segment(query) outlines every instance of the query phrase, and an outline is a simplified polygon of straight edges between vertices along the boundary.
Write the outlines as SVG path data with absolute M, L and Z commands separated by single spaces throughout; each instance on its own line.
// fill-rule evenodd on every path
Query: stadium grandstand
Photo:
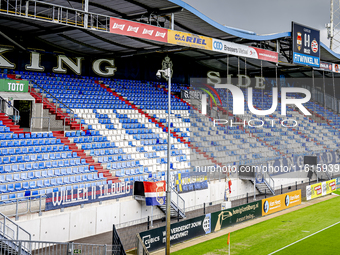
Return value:
M 0 0 L 0 249 L 15 254 L 33 254 L 59 252 L 95 254 L 100 253 L 125 254 L 124 250 L 139 248 L 147 252 L 151 241 L 146 242 L 135 234 L 166 225 L 165 186 L 159 186 L 165 181 L 171 192 L 171 222 L 175 224 L 204 214 L 250 203 L 300 188 L 302 197 L 306 197 L 306 186 L 340 176 L 339 169 L 340 90 L 338 85 L 340 55 L 332 51 L 315 36 L 308 47 L 300 42 L 304 26 L 293 22 L 293 31 L 266 35 L 220 25 L 180 0 L 113 0 L 56 0 L 52 1 L 20 0 Z M 307 27 L 311 34 L 319 31 Z

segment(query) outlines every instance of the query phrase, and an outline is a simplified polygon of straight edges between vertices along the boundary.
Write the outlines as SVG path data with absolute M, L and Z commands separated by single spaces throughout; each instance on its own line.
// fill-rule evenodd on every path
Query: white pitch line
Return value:
M 333 224 L 329 226 L 314 233 L 303 238 L 288 245 L 284 247 L 269 254 L 267 255 L 271 255 L 276 253 L 284 249 L 297 243 L 314 235 L 323 231 L 340 223 L 340 221 L 338 222 Z

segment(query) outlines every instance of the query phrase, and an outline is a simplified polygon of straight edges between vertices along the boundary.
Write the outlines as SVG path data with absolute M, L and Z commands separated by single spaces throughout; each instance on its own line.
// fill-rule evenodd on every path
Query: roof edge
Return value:
M 203 14 L 194 8 L 190 5 L 186 3 L 181 0 L 168 0 L 168 1 L 178 5 L 179 6 L 189 11 L 209 24 L 220 30 L 224 32 L 232 35 L 238 37 L 250 40 L 260 41 L 267 40 L 273 40 L 285 37 L 289 37 L 291 36 L 291 32 L 285 32 L 266 35 L 258 35 L 253 32 L 235 28 L 224 26 L 220 24 L 208 17 Z
M 336 53 L 323 43 L 321 42 L 320 41 L 320 46 L 322 47 L 328 52 L 335 57 L 339 59 L 340 59 L 340 54 Z

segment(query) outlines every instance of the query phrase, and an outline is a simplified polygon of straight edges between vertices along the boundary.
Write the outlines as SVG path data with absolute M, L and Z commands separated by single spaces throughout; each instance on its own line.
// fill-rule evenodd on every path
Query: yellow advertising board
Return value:
M 336 179 L 331 179 L 333 180 L 326 181 L 326 194 L 329 194 L 333 192 L 337 189 L 336 184 Z
M 297 205 L 301 204 L 301 190 L 297 190 L 291 192 L 279 195 L 265 199 L 262 200 L 262 216 L 268 215 Z
M 207 37 L 188 33 L 171 30 L 168 30 L 168 43 L 184 46 L 209 50 L 212 50 L 212 38 Z
M 335 191 L 336 189 L 336 179 L 334 179 L 320 183 L 313 184 L 306 187 L 306 196 L 307 200 L 308 200 L 320 197 L 331 193 Z

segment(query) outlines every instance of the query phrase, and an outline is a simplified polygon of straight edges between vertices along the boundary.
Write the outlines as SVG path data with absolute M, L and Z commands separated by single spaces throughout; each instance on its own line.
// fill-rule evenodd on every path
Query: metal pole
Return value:
M 3 216 L 3 232 L 5 236 L 6 234 L 6 218 L 7 217 Z
M 170 205 L 171 201 L 170 180 L 170 155 L 171 143 L 170 138 L 171 112 L 171 69 L 169 68 L 167 69 L 168 79 L 168 140 L 167 161 L 167 180 L 166 205 L 166 255 L 170 255 Z
M 314 69 L 312 69 L 312 87 L 313 85 L 312 92 L 312 100 L 316 101 L 315 102 L 313 105 L 313 110 L 315 113 L 316 109 L 315 111 L 316 105 L 317 100 L 318 102 L 317 98 L 317 94 L 315 88 L 315 80 L 314 73 Z M 314 94 L 314 99 L 313 96 L 313 92 Z
M 338 112 L 337 101 L 335 87 L 334 77 L 334 73 L 332 71 L 332 79 L 333 91 L 333 95 L 334 99 L 332 100 L 334 100 L 333 109 L 336 113 Z
M 85 14 L 84 17 L 84 28 L 88 28 L 88 14 Z M 89 2 L 89 0 L 85 0 L 85 4 L 84 9 L 85 12 L 88 12 Z
M 254 202 L 256 199 L 256 189 L 255 184 L 256 186 L 256 180 L 254 175 Z
M 153 206 L 151 206 L 151 227 L 153 227 Z
M 171 30 L 174 30 L 174 13 L 171 13 Z M 169 75 L 170 75 L 170 74 L 169 73 Z
M 16 199 L 16 208 L 15 219 L 16 221 L 19 220 L 18 212 L 19 200 L 20 199 Z M 17 232 L 19 232 L 18 229 L 19 226 L 17 226 Z
M 333 21 L 334 23 L 333 16 L 333 11 L 334 13 L 333 9 L 334 11 L 333 6 L 333 0 L 331 0 L 330 9 L 330 26 L 331 24 L 330 31 L 331 29 L 330 33 L 331 37 L 330 35 L 330 49 L 333 50 Z
M 325 86 L 326 88 L 325 79 L 325 73 L 323 70 L 323 100 L 324 112 L 324 116 L 326 116 L 326 107 L 327 109 L 326 101 L 326 97 Z

